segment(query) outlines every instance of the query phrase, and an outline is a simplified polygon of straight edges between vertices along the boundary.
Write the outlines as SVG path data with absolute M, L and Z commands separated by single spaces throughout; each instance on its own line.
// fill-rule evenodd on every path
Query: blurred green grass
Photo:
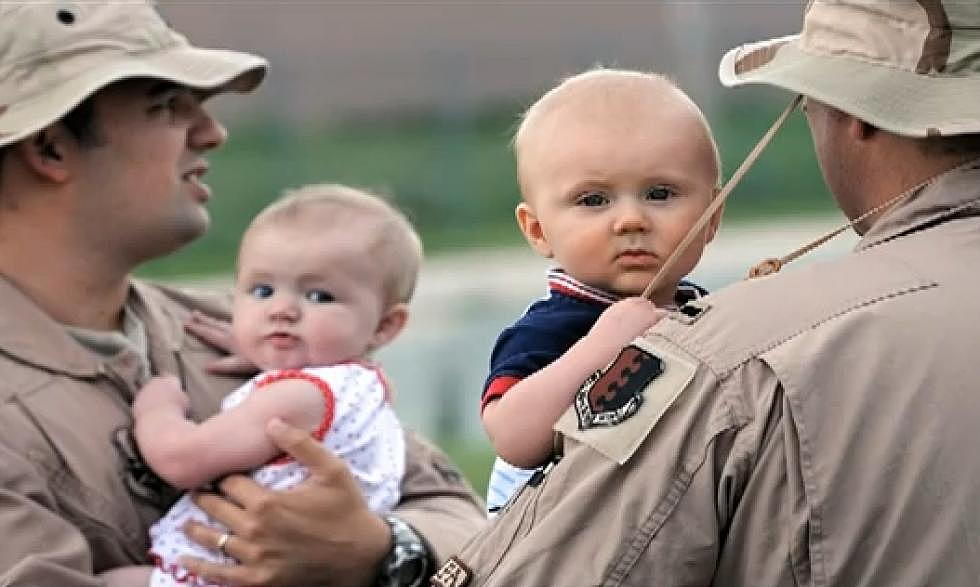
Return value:
M 428 254 L 487 245 L 522 246 L 523 242 L 513 221 L 513 208 L 519 199 L 509 141 L 517 118 L 511 109 L 499 108 L 465 117 L 445 117 L 437 113 L 406 115 L 375 120 L 354 120 L 339 126 L 294 128 L 269 120 L 235 127 L 228 145 L 211 155 L 212 170 L 208 177 L 214 191 L 211 207 L 213 226 L 206 236 L 172 256 L 148 264 L 140 273 L 145 276 L 161 277 L 229 272 L 232 268 L 239 238 L 251 218 L 285 189 L 313 182 L 341 182 L 379 191 L 392 197 L 419 227 Z M 809 135 L 801 116 L 796 115 L 790 121 L 729 200 L 725 222 L 793 214 L 824 213 L 834 210 L 814 162 Z M 726 176 L 730 175 L 779 113 L 781 104 L 731 101 L 711 121 L 722 152 Z
M 252 217 L 286 188 L 313 182 L 340 182 L 376 190 L 391 196 L 419 228 L 428 254 L 484 246 L 525 246 L 513 220 L 512 209 L 519 199 L 509 142 L 516 120 L 510 109 L 495 109 L 464 119 L 447 120 L 435 114 L 352 121 L 342 126 L 293 129 L 268 121 L 234 128 L 230 143 L 211 156 L 212 170 L 208 177 L 214 191 L 211 207 L 214 224 L 207 235 L 178 253 L 143 267 L 139 274 L 159 278 L 227 273 L 232 269 L 240 235 Z M 794 215 L 825 214 L 836 210 L 819 176 L 805 122 L 799 115 L 793 117 L 729 200 L 726 210 L 726 223 Z M 726 177 L 731 175 L 779 113 L 783 104 L 732 101 L 711 120 L 722 154 Z M 485 490 L 493 458 L 489 444 L 444 437 L 437 440 L 481 495 Z
M 492 464 L 495 456 L 488 443 L 475 443 L 470 440 L 455 438 L 448 438 L 444 437 L 436 439 L 437 444 L 442 448 L 481 497 L 485 497 L 487 487 Z

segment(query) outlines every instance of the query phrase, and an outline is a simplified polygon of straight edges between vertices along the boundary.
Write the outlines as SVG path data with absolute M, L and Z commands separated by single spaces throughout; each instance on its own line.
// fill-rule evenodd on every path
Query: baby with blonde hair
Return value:
M 341 185 L 322 184 L 290 191 L 259 214 L 244 234 L 239 252 L 232 316 L 232 333 L 237 353 L 261 368 L 261 373 L 225 398 L 220 413 L 198 424 L 186 418 L 188 400 L 175 376 L 153 378 L 139 393 L 133 405 L 136 438 L 144 458 L 158 475 L 175 487 L 192 490 L 229 473 L 249 471 L 258 484 L 280 491 L 295 486 L 307 476 L 306 468 L 282 456 L 264 432 L 267 421 L 277 418 L 309 432 L 347 463 L 372 510 L 384 513 L 398 502 L 405 450 L 402 430 L 390 404 L 391 392 L 381 369 L 370 360 L 372 352 L 392 341 L 404 327 L 422 256 L 420 240 L 408 220 L 389 203 L 372 194 Z M 182 530 L 189 521 L 218 526 L 185 495 L 151 528 L 151 556 L 157 565 L 149 585 L 211 585 L 182 568 L 180 558 L 187 555 L 218 563 L 230 562 L 237 553 L 236 536 L 224 533 L 217 553 L 188 540 Z

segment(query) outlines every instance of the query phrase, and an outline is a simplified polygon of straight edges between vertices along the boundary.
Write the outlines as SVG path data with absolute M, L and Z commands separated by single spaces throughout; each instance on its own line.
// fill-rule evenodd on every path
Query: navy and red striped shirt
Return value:
M 560 269 L 551 269 L 548 273 L 549 295 L 531 304 L 520 319 L 499 335 L 490 358 L 490 372 L 485 384 L 481 400 L 481 410 L 489 401 L 501 397 L 513 385 L 556 360 L 589 331 L 603 311 L 620 297 L 582 283 Z M 688 281 L 681 281 L 674 297 L 678 307 L 707 294 L 706 290 Z

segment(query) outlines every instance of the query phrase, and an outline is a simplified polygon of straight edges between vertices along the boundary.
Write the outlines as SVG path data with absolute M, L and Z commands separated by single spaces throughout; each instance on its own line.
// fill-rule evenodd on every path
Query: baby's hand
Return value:
M 137 394 L 132 407 L 134 418 L 138 419 L 142 415 L 158 409 L 165 409 L 179 411 L 182 415 L 189 408 L 189 401 L 188 397 L 181 388 L 180 383 L 176 376 L 165 376 L 155 377 L 145 384 Z
M 588 336 L 598 338 L 617 350 L 627 345 L 655 324 L 667 313 L 663 310 L 658 308 L 650 301 L 641 297 L 631 297 L 619 301 L 613 304 L 602 313 L 590 331 Z

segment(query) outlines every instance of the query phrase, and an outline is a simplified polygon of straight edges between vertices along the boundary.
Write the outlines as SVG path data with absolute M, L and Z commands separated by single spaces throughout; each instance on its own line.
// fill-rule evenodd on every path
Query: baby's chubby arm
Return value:
M 662 318 L 665 313 L 645 298 L 633 297 L 618 301 L 604 311 L 588 333 L 551 364 L 517 383 L 500 398 L 487 404 L 482 415 L 483 424 L 498 455 L 513 465 L 526 468 L 538 466 L 551 454 L 553 438 L 552 427 L 573 400 L 575 393 L 590 374 L 610 363 L 620 350 Z
M 186 418 L 188 400 L 176 377 L 165 376 L 152 379 L 138 393 L 133 404 L 134 434 L 144 459 L 159 476 L 177 488 L 192 489 L 229 473 L 248 471 L 266 463 L 280 452 L 265 434 L 265 426 L 271 419 L 278 418 L 300 429 L 314 430 L 324 416 L 326 405 L 321 391 L 311 382 L 301 379 L 284 379 L 273 382 L 252 393 L 237 407 L 217 414 L 199 424 Z

